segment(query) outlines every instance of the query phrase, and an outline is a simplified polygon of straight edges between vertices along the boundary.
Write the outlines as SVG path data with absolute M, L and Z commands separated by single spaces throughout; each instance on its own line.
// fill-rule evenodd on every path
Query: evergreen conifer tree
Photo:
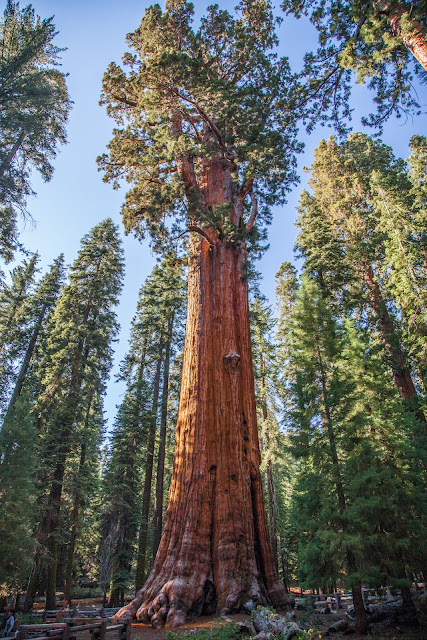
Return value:
M 420 258 L 421 245 L 416 236 L 412 241 L 409 229 L 414 230 L 409 207 L 414 201 L 404 162 L 394 157 L 390 148 L 361 134 L 354 134 L 339 146 L 333 138 L 322 142 L 316 151 L 310 183 L 314 195 L 304 193 L 301 200 L 299 225 L 301 229 L 297 242 L 300 252 L 308 260 L 307 267 L 316 277 L 321 287 L 326 287 L 346 314 L 365 313 L 370 324 L 378 329 L 382 337 L 384 350 L 397 388 L 408 408 L 412 410 L 420 422 L 426 423 L 414 380 L 414 375 L 407 347 L 403 342 L 401 317 L 395 306 L 402 303 L 396 282 L 405 282 L 415 289 L 422 286 L 422 279 L 417 278 L 413 266 Z M 387 193 L 398 188 L 401 194 L 400 207 L 394 207 L 392 216 L 385 194 L 387 184 Z M 315 229 L 320 226 L 323 231 L 320 235 Z
M 117 324 L 113 310 L 120 294 L 123 271 L 122 251 L 117 230 L 111 220 L 107 219 L 95 227 L 83 238 L 80 252 L 70 271 L 69 284 L 63 289 L 51 318 L 47 341 L 41 392 L 38 401 L 38 410 L 43 431 L 42 460 L 41 472 L 46 493 L 41 503 L 37 538 L 39 544 L 27 593 L 26 608 L 30 607 L 38 586 L 41 570 L 44 565 L 47 571 L 47 605 L 50 609 L 55 603 L 58 533 L 62 494 L 67 461 L 75 445 L 76 426 L 81 421 L 85 406 L 80 399 L 82 391 L 96 382 L 99 389 L 104 389 L 111 363 L 112 352 L 111 341 L 117 331 Z
M 324 124 L 330 117 L 337 129 L 344 132 L 351 113 L 349 102 L 353 79 L 362 84 L 367 83 L 376 93 L 377 113 L 364 118 L 362 122 L 381 128 L 384 122 L 393 112 L 399 117 L 404 113 L 419 112 L 418 100 L 411 83 L 411 68 L 415 62 L 415 71 L 424 77 L 427 66 L 427 37 L 426 2 L 422 0 L 413 3 L 399 2 L 395 0 L 375 0 L 369 4 L 357 0 L 331 1 L 307 0 L 284 0 L 282 7 L 288 13 L 292 13 L 298 18 L 306 14 L 319 33 L 319 47 L 316 53 L 308 53 L 305 57 L 305 65 L 302 75 L 307 79 L 299 99 L 306 105 L 306 115 L 310 122 L 310 128 L 317 120 Z
M 21 340 L 21 348 L 23 355 L 20 365 L 19 372 L 14 385 L 13 391 L 8 404 L 4 419 L 6 424 L 13 411 L 17 401 L 21 393 L 30 364 L 36 347 L 40 332 L 44 329 L 45 322 L 57 299 L 64 277 L 64 258 L 62 253 L 54 262 L 49 270 L 37 286 L 33 294 L 27 298 L 26 303 L 21 313 L 21 317 L 28 317 L 30 322 L 26 323 L 24 340 Z
M 125 589 L 130 583 L 132 562 L 138 527 L 140 531 L 139 535 L 137 561 L 137 580 L 141 578 L 149 561 L 148 544 L 149 509 L 152 502 L 152 485 L 160 392 L 160 375 L 163 364 L 163 385 L 162 400 L 167 406 L 168 378 L 168 368 L 175 349 L 174 343 L 177 335 L 176 325 L 182 320 L 184 297 L 181 265 L 174 255 L 170 255 L 157 265 L 140 290 L 136 314 L 133 318 L 129 351 L 122 365 L 121 374 L 127 385 L 125 398 L 118 412 L 105 478 L 105 493 L 108 506 L 104 515 L 105 543 L 112 543 L 108 533 L 108 521 L 115 520 L 115 541 L 110 550 L 112 557 L 110 603 L 116 605 L 123 602 Z M 156 504 L 156 517 L 160 519 L 157 507 L 163 509 L 163 475 L 166 429 L 164 409 L 162 405 L 157 479 Z M 142 514 L 139 518 L 137 505 L 142 476 L 144 480 Z M 102 553 L 109 553 L 106 547 Z M 163 363 L 163 349 L 165 354 Z
M 269 2 L 241 1 L 237 18 L 213 5 L 196 30 L 191 27 L 192 5 L 182 0 L 169 0 L 164 13 L 157 4 L 147 10 L 139 28 L 127 37 L 132 51 L 124 56 L 126 70 L 112 63 L 104 77 L 102 100 L 119 125 L 100 164 L 107 180 L 117 187 L 124 176 L 130 185 L 122 211 L 125 228 L 140 237 L 147 233 L 163 245 L 172 226 L 173 232 L 190 233 L 187 332 L 177 433 L 176 461 L 164 531 L 152 571 L 143 590 L 119 616 L 136 616 L 157 626 L 182 624 L 188 614 L 204 608 L 230 612 L 241 608 L 247 598 L 284 606 L 288 600 L 275 568 L 268 538 L 261 483 L 250 340 L 246 273 L 247 245 L 260 223 L 270 217 L 270 205 L 284 201 L 286 191 L 294 178 L 294 153 L 301 148 L 295 139 L 292 80 L 287 61 L 274 57 L 274 21 Z M 215 484 L 215 494 L 223 499 L 209 500 Z M 173 215 L 173 225 L 166 222 L 166 215 Z
M 52 43 L 57 33 L 51 18 L 43 19 L 36 15 L 31 5 L 20 10 L 18 2 L 8 0 L 0 25 L 0 130 L 1 134 L 0 157 L 0 203 L 4 217 L 8 222 L 1 244 L 12 249 L 16 240 L 15 210 L 24 210 L 28 194 L 33 193 L 30 182 L 31 169 L 36 168 L 47 182 L 53 174 L 52 161 L 55 157 L 57 144 L 66 142 L 65 128 L 71 104 L 67 90 L 64 73 L 57 69 L 60 49 Z

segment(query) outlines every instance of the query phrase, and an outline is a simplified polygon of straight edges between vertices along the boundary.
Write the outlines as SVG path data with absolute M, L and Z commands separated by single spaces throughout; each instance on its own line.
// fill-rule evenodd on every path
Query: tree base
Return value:
M 228 615 L 246 611 L 245 605 L 250 601 L 255 606 L 260 605 L 267 606 L 272 605 L 276 608 L 283 610 L 292 608 L 294 604 L 293 600 L 286 592 L 282 583 L 278 581 L 273 593 L 268 596 L 264 587 L 254 583 L 246 593 L 236 592 L 230 584 L 230 591 L 221 598 L 226 605 L 218 609 L 218 600 L 214 586 L 211 580 L 207 579 L 200 595 L 200 590 L 196 588 L 194 576 L 187 580 L 180 577 L 175 577 L 164 584 L 156 595 L 148 585 L 150 578 L 144 588 L 139 591 L 133 601 L 124 607 L 113 617 L 117 620 L 136 619 L 140 622 L 147 624 L 151 623 L 154 628 L 176 628 L 183 625 L 187 620 L 206 615 Z

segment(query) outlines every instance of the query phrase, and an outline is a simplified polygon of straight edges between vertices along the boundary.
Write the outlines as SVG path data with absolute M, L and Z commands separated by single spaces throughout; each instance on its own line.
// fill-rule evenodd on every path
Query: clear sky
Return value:
M 111 137 L 113 123 L 98 104 L 103 73 L 111 61 L 119 62 L 125 50 L 125 34 L 137 28 L 145 8 L 151 3 L 144 0 L 33 0 L 33 5 L 37 14 L 44 18 L 55 15 L 54 24 L 59 32 L 55 44 L 68 49 L 62 55 L 62 69 L 69 74 L 68 83 L 70 94 L 74 104 L 68 127 L 68 144 L 61 149 L 55 162 L 55 172 L 52 182 L 45 184 L 35 176 L 33 182 L 37 197 L 30 200 L 28 207 L 36 226 L 27 224 L 20 235 L 25 248 L 40 252 L 43 271 L 59 253 L 64 252 L 67 264 L 71 264 L 76 257 L 81 237 L 100 221 L 109 216 L 120 225 L 120 207 L 125 190 L 113 191 L 111 186 L 102 182 L 102 175 L 97 171 L 96 157 L 102 153 Z M 275 211 L 274 220 L 269 232 L 270 248 L 258 265 L 263 277 L 262 290 L 273 302 L 274 292 L 274 276 L 282 262 L 293 258 L 292 248 L 296 233 L 293 224 L 300 191 L 306 179 L 302 167 L 311 165 L 314 149 L 322 138 L 332 134 L 331 129 L 319 130 L 308 137 L 301 130 L 301 138 L 306 144 L 305 152 L 301 156 L 299 164 L 302 181 L 290 195 L 287 205 Z M 142 244 L 132 237 L 124 238 L 126 265 L 125 284 L 118 313 L 121 330 L 119 341 L 115 348 L 115 364 L 105 403 L 109 427 L 114 419 L 115 407 L 121 400 L 123 387 L 112 380 L 120 361 L 127 349 L 130 322 L 135 311 L 138 290 L 154 265 L 155 260 L 147 244 Z M 304 52 L 316 48 L 317 34 L 307 20 L 297 20 L 285 17 L 279 31 L 280 53 L 289 57 L 292 67 L 296 70 L 301 66 Z M 393 119 L 386 126 L 382 140 L 391 146 L 397 155 L 407 158 L 409 138 L 416 132 L 427 136 L 427 120 L 425 116 L 406 121 Z M 370 100 L 366 87 L 356 87 L 353 102 L 356 114 L 370 111 Z M 217 0 L 220 7 L 232 11 L 237 1 Z M 419 99 L 425 106 L 427 102 L 427 86 L 419 89 Z M 202 14 L 209 2 L 196 2 L 196 16 Z M 355 114 L 353 130 L 362 130 L 359 117 Z M 21 1 L 21 7 L 27 4 Z

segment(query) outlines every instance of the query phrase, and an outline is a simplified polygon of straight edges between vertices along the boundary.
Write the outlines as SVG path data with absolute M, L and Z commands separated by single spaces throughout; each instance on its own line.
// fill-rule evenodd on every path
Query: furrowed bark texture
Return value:
M 212 242 L 193 234 L 190 242 L 187 322 L 180 403 L 177 427 L 175 461 L 163 534 L 153 568 L 145 584 L 131 603 L 117 614 L 117 618 L 134 617 L 157 626 L 175 627 L 184 623 L 187 617 L 205 613 L 238 611 L 248 599 L 283 609 L 289 601 L 283 585 L 278 579 L 271 551 L 259 467 L 260 462 L 252 365 L 247 284 L 245 274 L 246 252 L 243 242 L 232 242 L 205 229 Z M 211 207 L 226 202 L 232 202 L 231 219 L 234 223 L 239 215 L 239 197 L 230 175 L 229 164 L 226 160 L 212 160 L 206 164 L 200 187 L 206 203 Z
M 380 288 L 375 278 L 372 266 L 367 266 L 364 272 L 364 279 L 367 284 L 374 312 L 377 317 L 380 330 L 386 354 L 389 361 L 393 376 L 394 382 L 402 398 L 410 403 L 409 408 L 413 410 L 418 420 L 424 425 L 427 421 L 424 413 L 419 406 L 418 395 L 409 369 L 406 362 L 405 356 L 396 337 L 393 322 L 383 298 L 381 292 Z
M 389 0 L 377 0 L 374 4 L 379 10 L 387 14 L 387 19 L 393 33 L 396 37 L 401 39 L 402 42 L 423 67 L 427 72 L 427 35 L 425 27 L 417 20 L 413 18 L 406 8 L 393 3 Z M 404 31 L 402 24 L 404 17 L 408 24 L 408 29 Z

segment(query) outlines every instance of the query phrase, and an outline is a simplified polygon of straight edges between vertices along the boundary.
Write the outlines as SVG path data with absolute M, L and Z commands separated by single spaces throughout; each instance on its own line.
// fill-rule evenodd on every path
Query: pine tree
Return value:
M 115 542 L 111 550 L 112 560 L 110 603 L 116 605 L 123 602 L 124 590 L 130 583 L 133 552 L 139 524 L 139 535 L 136 574 L 136 581 L 141 581 L 149 561 L 148 544 L 148 530 L 155 457 L 155 445 L 157 430 L 161 374 L 163 364 L 163 388 L 161 422 L 156 485 L 156 509 L 154 517 L 161 531 L 161 511 L 163 507 L 163 480 L 166 428 L 166 418 L 168 383 L 168 367 L 173 354 L 176 335 L 176 322 L 181 318 L 184 299 L 182 277 L 182 267 L 174 255 L 170 255 L 157 265 L 140 290 L 136 314 L 133 318 L 129 351 L 122 366 L 121 374 L 127 385 L 126 395 L 117 417 L 105 479 L 105 490 L 109 506 L 104 515 L 105 524 L 113 519 L 116 523 Z M 144 478 L 142 494 L 142 507 L 140 519 L 137 512 L 140 482 Z M 110 543 L 107 531 L 109 527 L 105 525 L 106 537 Z
M 34 480 L 37 446 L 37 430 L 33 412 L 34 403 L 37 396 L 39 380 L 33 362 L 40 335 L 44 328 L 46 317 L 55 302 L 63 276 L 63 260 L 62 256 L 55 261 L 50 270 L 42 279 L 33 293 L 27 289 L 25 298 L 21 289 L 19 300 L 9 292 L 9 304 L 18 302 L 17 307 L 13 314 L 16 320 L 10 324 L 15 329 L 8 332 L 8 341 L 14 333 L 17 344 L 13 350 L 13 357 L 21 359 L 19 372 L 8 404 L 0 434 L 1 461 L 0 466 L 0 475 L 2 479 L 1 503 L 3 513 L 13 512 L 12 519 L 6 519 L 8 544 L 3 550 L 5 560 L 2 567 L 0 583 L 9 590 L 22 584 L 30 565 L 31 552 L 34 546 L 32 530 L 34 520 L 36 491 Z M 9 382 L 13 372 L 9 371 Z M 12 310 L 9 307 L 8 319 Z M 16 272 L 14 282 L 16 286 Z
M 392 296 L 392 281 L 400 276 L 391 274 L 397 267 L 401 278 L 409 262 L 393 259 L 396 254 L 389 249 L 396 246 L 396 217 L 390 226 L 389 211 L 384 205 L 384 191 L 377 181 L 398 184 L 401 191 L 411 200 L 411 186 L 405 171 L 404 161 L 395 158 L 388 147 L 361 134 L 352 134 L 344 144 L 338 145 L 333 138 L 322 142 L 316 151 L 310 183 L 313 189 L 313 195 L 303 194 L 300 207 L 300 220 L 301 232 L 296 243 L 302 255 L 308 257 L 311 273 L 315 273 L 319 283 L 335 293 L 336 304 L 345 305 L 346 313 L 368 313 L 369 322 L 380 331 L 384 349 L 396 386 L 405 402 L 422 423 L 426 422 L 421 408 L 407 351 L 402 341 L 402 327 L 395 305 L 400 301 Z M 315 230 L 321 223 L 322 235 Z M 398 240 L 397 249 L 403 246 Z M 405 221 L 406 214 L 399 219 Z M 380 187 L 383 197 L 378 191 Z
M 62 253 L 54 262 L 49 271 L 37 286 L 35 291 L 27 300 L 21 316 L 29 316 L 31 320 L 25 327 L 26 338 L 23 345 L 21 340 L 21 346 L 25 347 L 18 375 L 7 408 L 4 419 L 4 425 L 9 420 L 22 390 L 29 367 L 36 347 L 40 332 L 42 331 L 47 317 L 54 305 L 58 296 L 60 287 L 62 284 L 64 276 L 64 258 Z
M 182 310 L 183 300 L 182 267 L 172 253 L 162 264 L 155 268 L 149 282 L 146 283 L 145 300 L 140 301 L 144 304 L 144 313 L 149 314 L 152 324 L 152 339 L 155 346 L 154 360 L 155 366 L 152 387 L 152 398 L 151 415 L 149 423 L 144 482 L 142 497 L 142 507 L 138 546 L 138 556 L 136 569 L 135 584 L 137 591 L 142 587 L 146 576 L 145 568 L 147 564 L 149 512 L 151 501 L 152 480 L 154 471 L 155 440 L 157 428 L 160 393 L 161 369 L 165 371 L 169 368 L 170 360 L 170 353 L 175 317 Z M 157 521 L 157 528 L 155 534 L 159 542 L 161 531 L 161 512 L 163 508 L 162 487 L 163 464 L 162 460 L 166 434 L 164 424 L 161 433 L 162 437 L 159 448 L 160 459 L 158 461 L 156 484 L 156 513 L 154 517 Z
M 275 325 L 271 309 L 257 297 L 251 305 L 251 327 L 255 385 L 258 414 L 258 426 L 260 434 L 260 446 L 262 463 L 261 467 L 264 477 L 264 485 L 267 489 L 268 515 L 272 551 L 277 570 L 278 568 L 278 547 L 277 506 L 276 490 L 274 478 L 278 456 L 280 435 L 277 420 L 277 409 L 274 385 L 277 385 L 277 364 L 275 360 L 275 349 L 273 342 L 272 335 Z
M 292 13 L 298 18 L 305 14 L 319 32 L 319 47 L 316 53 L 308 53 L 305 57 L 305 66 L 302 74 L 306 81 L 299 98 L 306 107 L 306 116 L 310 123 L 310 128 L 318 121 L 323 124 L 331 118 L 336 128 L 343 132 L 351 115 L 349 101 L 353 79 L 362 84 L 368 82 L 368 87 L 376 92 L 377 113 L 364 118 L 362 122 L 381 129 L 384 122 L 393 112 L 398 118 L 404 113 L 419 112 L 418 98 L 412 89 L 411 63 L 415 63 L 415 71 L 423 76 L 427 68 L 427 35 L 426 4 L 424 0 L 413 3 L 401 3 L 391 0 L 376 0 L 370 4 L 354 0 L 337 1 L 299 0 L 284 0 L 282 7 L 288 13 Z
M 333 583 L 343 578 L 352 586 L 357 630 L 366 630 L 366 619 L 360 587 L 363 582 L 378 585 L 393 583 L 399 585 L 406 600 L 410 602 L 409 583 L 406 576 L 424 561 L 425 549 L 419 535 L 424 509 L 422 482 L 423 454 L 415 449 L 412 439 L 412 420 L 402 405 L 396 388 L 386 371 L 387 366 L 381 346 L 379 333 L 368 335 L 366 328 L 357 328 L 354 322 L 334 315 L 329 304 L 328 294 L 304 274 L 293 315 L 292 326 L 292 367 L 295 373 L 291 387 L 293 399 L 292 417 L 294 454 L 301 461 L 294 491 L 292 519 L 301 537 L 300 546 L 301 579 L 306 586 L 312 587 L 319 583 Z
M 39 256 L 35 253 L 29 260 L 25 259 L 22 264 L 15 268 L 11 274 L 11 285 L 5 284 L 0 294 L 0 370 L 1 390 L 0 401 L 3 409 L 7 403 L 7 399 L 15 372 L 15 365 L 21 354 L 22 344 L 26 342 L 27 325 L 28 321 L 27 304 L 32 292 Z
M 175 465 L 164 531 L 152 572 L 136 599 L 119 616 L 134 616 L 158 626 L 182 624 L 188 614 L 208 608 L 223 611 L 238 611 L 248 598 L 258 602 L 269 601 L 282 608 L 288 601 L 277 575 L 270 549 L 260 473 L 251 355 L 246 274 L 247 244 L 257 225 L 269 218 L 271 204 L 283 202 L 290 183 L 294 180 L 294 154 L 300 147 L 295 140 L 295 110 L 288 108 L 293 99 L 290 73 L 286 60 L 273 57 L 275 44 L 274 21 L 268 2 L 242 1 L 237 18 L 213 5 L 196 31 L 191 28 L 192 6 L 181 0 L 170 0 L 164 12 L 156 5 L 147 9 L 139 28 L 127 38 L 133 52 L 124 55 L 125 70 L 112 63 L 104 77 L 102 100 L 118 125 L 108 151 L 100 160 L 106 179 L 118 187 L 123 176 L 131 183 L 122 210 L 125 228 L 140 237 L 147 233 L 164 245 L 169 231 L 189 234 L 188 310 Z M 210 500 L 214 485 L 218 500 Z M 166 221 L 166 214 L 173 216 L 173 225 Z
M 34 476 L 37 457 L 36 452 L 37 433 L 32 415 L 28 408 L 32 406 L 28 399 L 21 397 L 12 417 L 0 432 L 0 508 L 2 515 L 0 522 L 0 589 L 4 595 L 20 590 L 31 566 L 31 555 L 35 547 L 32 528 L 35 511 L 36 490 L 34 484 Z
M 104 387 L 111 364 L 111 341 L 117 331 L 117 324 L 112 307 L 116 304 L 121 287 L 123 268 L 122 250 L 117 230 L 111 220 L 107 219 L 95 227 L 83 238 L 80 252 L 70 271 L 69 283 L 63 290 L 52 315 L 47 342 L 41 393 L 37 403 L 43 430 L 42 473 L 46 493 L 41 510 L 37 537 L 39 545 L 27 594 L 26 608 L 30 607 L 37 588 L 41 570 L 44 563 L 47 571 L 47 607 L 52 608 L 55 602 L 58 529 L 66 464 L 74 445 L 76 424 L 80 422 L 84 405 L 80 400 L 80 393 L 96 380 L 100 389 Z
M 11 223 L 2 244 L 12 248 L 16 242 L 15 209 L 24 210 L 27 196 L 33 193 L 30 182 L 31 169 L 37 169 L 45 181 L 50 180 L 53 172 L 52 161 L 55 157 L 57 144 L 66 142 L 65 128 L 71 104 L 66 87 L 65 74 L 57 69 L 59 53 L 63 51 L 52 43 L 57 33 L 51 18 L 42 19 L 36 15 L 31 5 L 20 10 L 19 3 L 8 0 L 0 26 L 0 130 L 1 134 L 0 157 L 0 202 Z
M 426 205 L 422 203 L 418 180 L 408 172 L 385 174 L 379 171 L 373 171 L 370 183 L 373 204 L 378 221 L 378 227 L 384 235 L 384 260 L 380 275 L 390 297 L 394 300 L 401 315 L 404 342 L 409 347 L 411 359 L 418 373 L 419 379 L 425 390 L 427 372 L 425 367 L 426 355 L 427 317 L 427 274 L 424 257 L 425 249 L 425 239 L 427 232 L 426 215 Z

